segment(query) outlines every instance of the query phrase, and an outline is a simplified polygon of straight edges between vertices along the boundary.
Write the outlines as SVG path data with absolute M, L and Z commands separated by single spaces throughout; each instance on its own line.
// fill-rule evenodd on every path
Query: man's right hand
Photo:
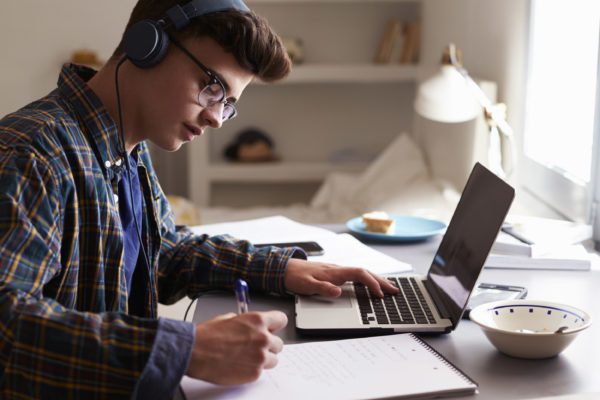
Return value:
M 263 369 L 273 368 L 277 363 L 277 355 L 283 348 L 283 340 L 272 333 L 285 327 L 288 321 L 284 313 L 278 311 L 252 312 L 237 316 L 233 314 L 226 314 L 200 324 L 196 325 L 195 339 L 190 362 L 185 375 L 217 384 L 241 384 L 251 382 L 258 379 Z

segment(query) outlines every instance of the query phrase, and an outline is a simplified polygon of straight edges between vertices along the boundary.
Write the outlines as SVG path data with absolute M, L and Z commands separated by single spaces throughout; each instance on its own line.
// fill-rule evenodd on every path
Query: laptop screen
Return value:
M 464 189 L 458 204 L 438 249 L 428 273 L 429 288 L 442 303 L 448 312 L 454 327 L 460 319 L 495 239 L 509 209 L 514 197 L 514 189 L 501 179 L 478 163 L 474 167 Z

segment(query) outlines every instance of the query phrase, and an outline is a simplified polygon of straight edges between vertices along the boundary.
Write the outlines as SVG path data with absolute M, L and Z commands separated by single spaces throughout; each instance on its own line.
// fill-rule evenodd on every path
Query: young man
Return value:
M 255 248 L 249 243 L 226 236 L 194 236 L 188 231 L 175 229 L 172 214 L 152 168 L 145 140 L 172 152 L 209 128 L 217 128 L 236 114 L 235 104 L 253 78 L 269 81 L 284 78 L 291 66 L 279 39 L 262 19 L 246 9 L 241 0 L 202 0 L 191 5 L 177 1 L 138 0 L 123 39 L 110 61 L 99 72 L 73 65 L 64 65 L 55 92 L 0 120 L 0 398 L 170 398 L 183 374 L 221 384 L 238 384 L 256 380 L 264 368 L 273 368 L 284 343 L 273 334 L 288 323 L 283 312 L 252 312 L 240 316 L 226 315 L 196 325 L 157 317 L 157 302 L 172 303 L 185 296 L 193 297 L 206 288 L 231 288 L 236 278 L 244 278 L 252 288 L 268 292 L 339 296 L 339 285 L 348 280 L 362 281 L 378 293 L 397 291 L 387 281 L 362 269 L 335 267 L 308 261 L 301 249 Z M 159 25 L 171 41 L 162 57 L 153 63 L 138 60 L 140 20 L 168 20 L 167 26 Z M 191 18 L 185 26 L 178 26 L 178 18 L 207 4 L 210 11 Z M 213 2 L 226 8 L 214 11 Z

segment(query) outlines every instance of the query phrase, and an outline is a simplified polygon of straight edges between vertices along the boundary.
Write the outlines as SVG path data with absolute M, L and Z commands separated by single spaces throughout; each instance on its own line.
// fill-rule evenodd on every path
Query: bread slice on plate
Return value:
M 393 234 L 395 230 L 395 221 L 389 217 L 388 213 L 381 211 L 373 211 L 362 215 L 362 220 L 365 225 L 365 230 L 371 232 L 381 233 L 388 234 Z

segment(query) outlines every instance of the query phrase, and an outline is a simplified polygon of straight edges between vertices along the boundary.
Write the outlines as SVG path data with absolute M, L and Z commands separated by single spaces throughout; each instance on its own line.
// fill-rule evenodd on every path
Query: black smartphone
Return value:
M 324 255 L 324 250 L 317 242 L 313 241 L 307 241 L 305 242 L 290 242 L 272 243 L 268 243 L 254 244 L 255 247 L 264 247 L 268 246 L 285 247 L 300 247 L 310 256 Z
M 463 318 L 469 318 L 470 311 L 478 305 L 500 300 L 518 299 L 525 298 L 527 294 L 527 290 L 525 287 L 517 286 L 504 285 L 485 283 L 480 283 L 474 290 L 470 298 L 466 309 L 463 315 Z

